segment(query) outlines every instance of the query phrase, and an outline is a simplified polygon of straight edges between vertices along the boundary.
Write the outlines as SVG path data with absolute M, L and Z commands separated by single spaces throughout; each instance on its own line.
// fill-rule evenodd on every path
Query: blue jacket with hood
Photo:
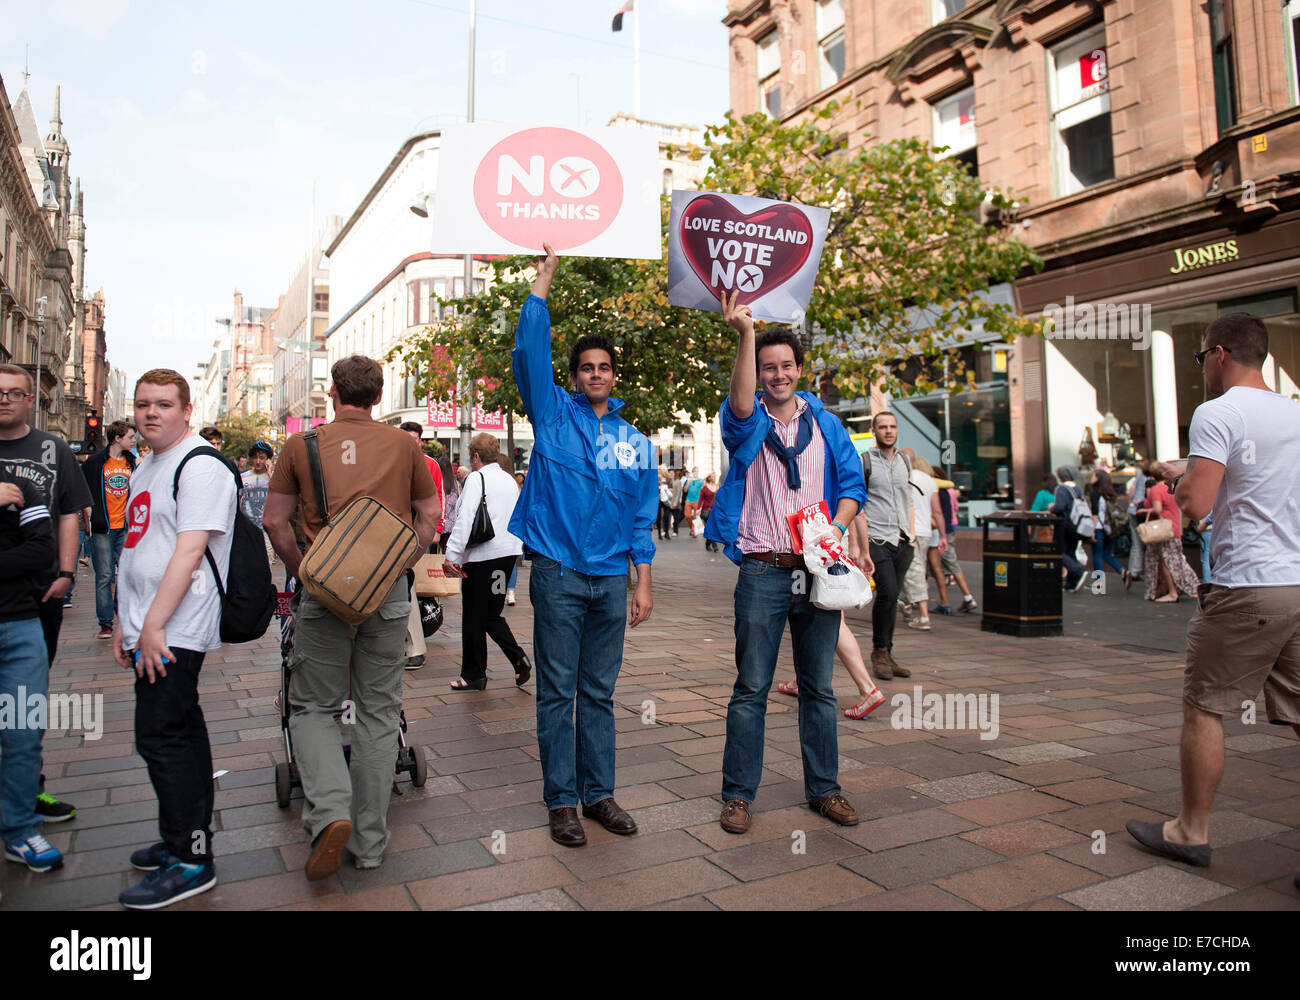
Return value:
M 584 394 L 567 392 L 555 383 L 549 313 L 545 301 L 530 294 L 521 311 L 512 358 L 513 371 L 535 436 L 528 473 L 508 528 L 526 547 L 571 569 L 593 576 L 626 575 L 629 553 L 634 564 L 650 564 L 656 551 L 650 534 L 658 509 L 657 461 L 650 442 L 618 414 L 624 402 L 610 397 L 606 416 L 597 418 Z
M 763 446 L 772 420 L 761 404 L 762 394 L 756 394 L 753 412 L 743 421 L 730 410 L 729 397 L 723 400 L 719 416 L 722 441 L 730 456 L 730 465 L 725 479 L 717 494 L 712 513 L 705 526 L 706 539 L 724 544 L 725 554 L 739 566 L 744 557 L 736 544 L 739 522 L 743 507 L 748 471 Z M 826 449 L 824 497 L 833 518 L 840 499 L 853 499 L 861 507 L 867 496 L 861 461 L 849 435 L 836 415 L 827 410 L 818 398 L 809 393 L 801 391 L 796 394 L 807 402 L 821 432 Z

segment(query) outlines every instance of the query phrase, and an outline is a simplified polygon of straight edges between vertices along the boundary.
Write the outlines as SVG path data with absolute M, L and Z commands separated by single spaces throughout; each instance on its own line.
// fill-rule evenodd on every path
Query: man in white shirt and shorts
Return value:
M 1267 330 L 1258 318 L 1239 313 L 1220 317 L 1209 326 L 1196 361 L 1202 365 L 1211 399 L 1195 409 L 1190 426 L 1188 461 L 1164 464 L 1186 467 L 1174 482 L 1175 497 L 1183 513 L 1196 521 L 1214 512 L 1210 579 L 1198 588 L 1198 609 L 1189 626 L 1184 684 L 1184 718 L 1181 738 L 1182 806 L 1178 817 L 1165 823 L 1130 821 L 1126 828 L 1138 841 L 1159 854 L 1197 866 L 1210 865 L 1209 822 L 1214 795 L 1224 770 L 1223 717 L 1240 713 L 1263 690 L 1268 721 L 1300 731 L 1300 405 L 1268 389 L 1261 370 L 1268 351 Z

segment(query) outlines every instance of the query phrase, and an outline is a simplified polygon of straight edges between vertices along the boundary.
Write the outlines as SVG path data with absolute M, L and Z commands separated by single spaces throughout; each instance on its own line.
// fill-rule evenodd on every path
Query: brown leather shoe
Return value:
M 611 796 L 604 799 L 592 805 L 584 805 L 582 809 L 583 817 L 593 818 L 610 832 L 619 835 L 631 835 L 637 833 L 637 825 L 627 812 L 620 807 Z
M 888 661 L 890 669 L 895 677 L 902 678 L 911 678 L 911 673 L 910 669 L 904 668 L 894 659 L 890 650 L 885 650 L 885 656 Z
M 553 841 L 567 847 L 577 847 L 585 845 L 587 841 L 575 808 L 571 807 L 549 810 L 549 817 L 550 835 Z
M 736 799 L 730 799 L 725 802 L 720 818 L 720 824 L 724 831 L 735 834 L 743 834 L 749 830 L 751 823 L 751 818 L 748 805 L 744 800 Z
M 859 825 L 859 816 L 846 798 L 841 793 L 837 792 L 822 799 L 809 800 L 808 806 L 836 824 L 847 826 Z
M 886 680 L 892 680 L 894 675 L 890 667 L 890 657 L 887 650 L 877 647 L 873 647 L 871 655 L 871 672 L 877 679 Z
M 353 829 L 352 823 L 348 820 L 338 820 L 329 824 L 322 830 L 313 843 L 313 850 L 305 866 L 305 875 L 310 882 L 331 876 L 337 872 L 340 866 L 340 855 L 351 836 Z

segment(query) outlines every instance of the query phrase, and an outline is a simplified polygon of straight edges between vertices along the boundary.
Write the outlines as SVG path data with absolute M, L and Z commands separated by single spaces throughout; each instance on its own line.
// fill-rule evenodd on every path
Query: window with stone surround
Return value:
M 1292 103 L 1300 103 L 1300 0 L 1286 0 L 1283 10 L 1290 92 Z
M 1100 23 L 1052 47 L 1049 52 L 1049 76 L 1052 146 L 1056 196 L 1063 197 L 1114 178 L 1114 167 L 1105 28 Z
M 967 5 L 967 0 L 931 0 L 932 24 L 937 24 L 944 20 L 957 14 Z
M 781 111 L 780 84 L 779 75 L 780 66 L 779 33 L 774 29 L 756 42 L 756 58 L 759 105 L 770 117 L 779 118 Z
M 816 25 L 819 53 L 819 89 L 825 89 L 837 83 L 844 76 L 845 60 L 844 0 L 818 0 L 816 8 Z
M 949 147 L 940 155 L 963 161 L 973 175 L 978 177 L 977 141 L 975 114 L 975 100 L 973 87 L 968 87 L 950 96 L 935 102 L 933 109 L 933 130 L 934 144 L 938 147 Z
M 1236 123 L 1235 74 L 1232 34 L 1232 12 L 1228 0 L 1208 0 L 1208 13 L 1210 18 L 1216 118 L 1220 135 Z

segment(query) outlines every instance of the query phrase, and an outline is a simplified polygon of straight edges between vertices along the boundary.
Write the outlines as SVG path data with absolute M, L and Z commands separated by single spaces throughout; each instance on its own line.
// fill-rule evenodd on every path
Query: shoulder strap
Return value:
M 872 464 L 870 454 L 870 450 L 861 454 L 861 458 L 864 480 L 864 487 L 869 486 L 871 476 Z
M 323 527 L 329 523 L 329 510 L 323 475 L 323 470 L 317 438 L 317 428 L 312 428 L 304 433 L 304 441 L 306 448 L 316 502 L 321 518 Z
M 209 445 L 205 445 L 194 448 L 183 457 L 178 466 L 174 475 L 173 486 L 173 501 L 177 499 L 180 480 L 182 471 L 187 463 L 194 457 L 204 455 L 215 457 L 230 468 L 224 456 L 215 448 Z M 209 547 L 205 547 L 205 558 L 212 572 L 221 602 L 225 602 L 225 592 L 220 575 L 213 556 Z M 231 468 L 232 473 L 236 481 L 237 494 L 242 482 L 238 471 Z M 236 508 L 236 516 L 239 509 L 237 503 Z

